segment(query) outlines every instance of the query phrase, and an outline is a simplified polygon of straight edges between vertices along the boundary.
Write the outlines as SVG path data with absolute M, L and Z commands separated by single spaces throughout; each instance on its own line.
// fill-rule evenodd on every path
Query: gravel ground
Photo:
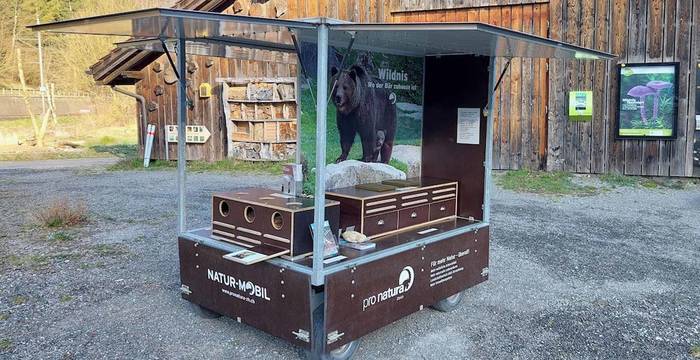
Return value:
M 700 346 L 700 189 L 696 186 L 684 190 L 619 188 L 590 197 L 548 197 L 494 189 L 490 281 L 471 289 L 458 310 L 448 314 L 424 310 L 364 337 L 355 359 L 602 359 L 689 359 L 692 346 Z M 29 170 L 0 170 L 0 359 L 146 359 L 167 358 L 298 359 L 298 351 L 283 341 L 228 319 L 206 320 L 195 317 L 180 297 L 175 229 L 175 172 L 107 172 L 97 169 Z M 31 212 L 61 194 L 87 202 L 91 219 L 87 226 L 66 230 L 69 239 L 59 239 L 47 230 L 32 225 Z M 190 174 L 191 225 L 206 225 L 209 220 L 209 197 L 212 192 L 252 185 L 276 185 L 275 177 Z

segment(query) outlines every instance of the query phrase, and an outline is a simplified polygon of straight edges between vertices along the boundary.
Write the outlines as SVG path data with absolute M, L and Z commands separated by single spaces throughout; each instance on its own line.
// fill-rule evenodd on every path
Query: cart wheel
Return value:
M 325 359 L 332 360 L 345 360 L 350 359 L 356 350 L 359 346 L 359 340 L 355 340 L 348 343 L 336 349 L 331 351 Z
M 441 300 L 432 306 L 433 309 L 443 312 L 449 312 L 455 309 L 462 301 L 464 292 L 463 291 L 458 293 Z
M 197 304 L 191 303 L 189 303 L 191 308 L 192 312 L 199 317 L 205 319 L 213 319 L 221 317 L 222 315 L 205 308 Z
M 346 360 L 350 359 L 359 346 L 359 340 L 355 340 L 325 354 L 319 356 L 312 353 L 306 350 L 306 358 L 310 360 Z

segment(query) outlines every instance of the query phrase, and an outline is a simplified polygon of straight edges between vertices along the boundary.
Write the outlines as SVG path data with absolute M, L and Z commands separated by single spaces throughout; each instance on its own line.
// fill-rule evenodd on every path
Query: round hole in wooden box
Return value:
M 271 219 L 272 225 L 276 230 L 281 230 L 284 224 L 283 218 L 281 214 L 278 212 L 274 212 L 272 215 Z
M 219 211 L 221 215 L 221 216 L 226 217 L 229 215 L 230 209 L 230 208 L 227 202 L 225 201 L 221 201 L 219 204 Z
M 250 206 L 246 206 L 244 210 L 244 216 L 245 220 L 249 223 L 253 223 L 255 219 L 255 209 Z

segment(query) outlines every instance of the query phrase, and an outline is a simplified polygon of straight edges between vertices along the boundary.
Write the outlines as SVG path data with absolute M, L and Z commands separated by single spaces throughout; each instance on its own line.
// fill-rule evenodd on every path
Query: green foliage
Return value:
M 36 271 L 46 269 L 47 267 L 55 262 L 62 262 L 68 260 L 73 260 L 81 258 L 83 256 L 78 253 L 59 253 L 51 255 L 24 255 L 22 256 L 12 255 L 6 258 L 0 259 L 0 265 L 7 266 L 19 269 L 28 269 Z
M 514 171 L 509 171 L 497 178 L 498 185 L 505 189 L 520 192 L 526 192 L 553 195 L 592 195 L 596 193 L 596 189 L 593 187 L 575 184 L 572 180 L 572 174 L 564 172 L 537 172 L 525 170 L 518 170 Z
M 98 153 L 105 153 L 113 155 L 122 158 L 135 158 L 138 154 L 138 144 L 116 144 L 114 145 L 97 145 L 91 146 L 91 149 Z
M 22 305 L 28 302 L 28 297 L 21 295 L 16 295 L 11 299 L 11 303 L 14 305 Z
M 0 26 L 0 86 L 17 87 L 18 81 L 15 49 L 20 48 L 23 54 L 25 76 L 29 87 L 37 88 L 39 84 L 39 72 L 36 45 L 37 35 L 25 26 L 36 23 L 37 15 L 42 23 L 81 17 L 112 13 L 122 11 L 166 5 L 171 2 L 164 0 L 127 0 L 115 1 L 93 0 L 1 0 L 0 4 L 4 10 L 0 15 L 0 22 L 5 26 Z M 114 37 L 79 35 L 68 35 L 44 33 L 43 38 L 45 71 L 47 82 L 56 84 L 57 89 L 93 91 L 97 88 L 90 76 L 85 73 L 89 66 L 108 53 L 119 38 Z
M 695 359 L 700 359 L 700 345 L 692 345 L 689 351 L 690 356 Z
M 617 174 L 605 174 L 600 176 L 600 180 L 609 185 L 616 187 L 632 187 L 637 185 L 639 181 L 638 178 L 632 176 L 628 176 Z
M 13 348 L 13 343 L 10 339 L 4 338 L 2 339 L 0 339 L 0 351 L 7 351 Z
M 57 242 L 69 242 L 74 240 L 74 239 L 73 235 L 67 232 L 61 231 L 57 231 L 52 233 L 49 235 L 49 240 Z
M 122 244 L 97 244 L 92 247 L 93 251 L 99 256 L 104 257 L 117 257 L 124 256 L 130 254 L 130 252 L 126 246 Z
M 650 179 L 645 179 L 641 181 L 641 186 L 646 187 L 644 188 L 654 189 L 660 186 L 659 185 L 657 182 L 656 182 Z
M 9 313 L 5 312 L 1 312 L 0 315 L 0 321 L 5 321 L 9 319 Z
M 68 294 L 61 294 L 59 298 L 59 302 L 64 303 L 71 302 L 74 298 L 74 297 Z

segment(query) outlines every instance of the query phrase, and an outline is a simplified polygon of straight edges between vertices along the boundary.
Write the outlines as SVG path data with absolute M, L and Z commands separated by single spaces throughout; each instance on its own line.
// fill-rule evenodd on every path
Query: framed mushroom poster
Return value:
M 676 133 L 678 102 L 678 83 L 679 63 L 639 63 L 637 64 L 618 64 L 618 89 L 617 134 L 617 138 L 636 139 L 676 139 Z

